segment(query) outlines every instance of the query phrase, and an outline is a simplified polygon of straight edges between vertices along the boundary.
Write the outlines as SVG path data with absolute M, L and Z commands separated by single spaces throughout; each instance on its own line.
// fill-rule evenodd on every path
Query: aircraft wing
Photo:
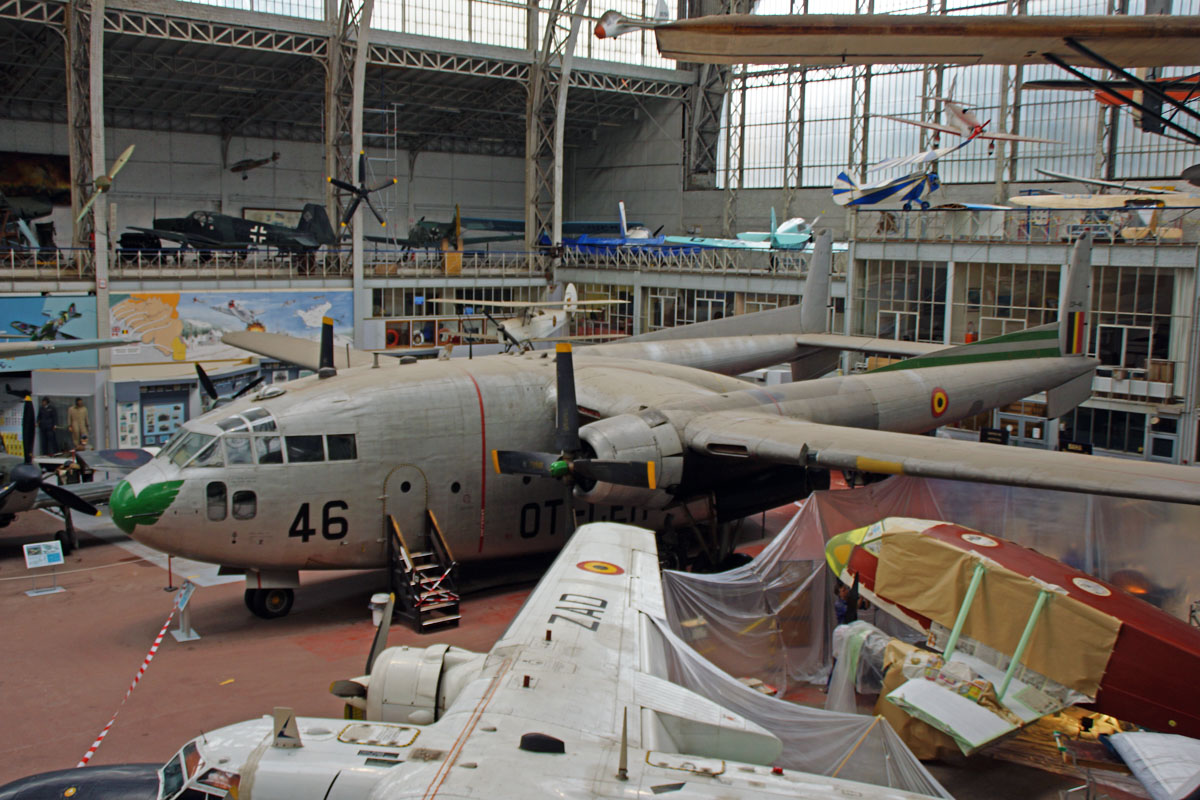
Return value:
M 316 371 L 319 367 L 319 347 L 317 342 L 279 334 L 250 331 L 236 331 L 223 334 L 222 342 L 264 356 Z M 371 353 L 351 348 L 334 346 L 334 363 L 337 368 L 364 366 L 372 364 L 375 357 Z
M 222 248 L 227 247 L 248 246 L 250 242 L 236 242 L 222 241 L 214 238 L 196 234 L 187 234 L 174 231 L 130 226 L 132 230 L 150 234 L 162 239 L 196 247 Z
M 0 358 L 9 358 L 58 352 L 66 352 L 122 346 L 136 343 L 136 339 L 125 340 L 121 339 L 56 339 L 52 340 L 26 341 L 22 342 L 0 342 Z
M 960 136 L 963 136 L 962 131 L 957 128 L 946 125 L 886 115 L 877 115 L 878 118 L 885 119 L 923 128 Z
M 1012 141 L 1053 144 L 1065 144 L 1060 140 L 1052 140 L 1025 136 L 1007 133 L 982 133 L 976 138 L 993 140 Z
M 939 350 L 946 349 L 947 345 L 942 344 L 824 333 L 795 334 L 797 344 L 811 347 L 859 352 L 878 353 L 906 357 L 925 355 Z
M 1126 183 L 1078 176 L 1037 168 L 1035 171 L 1044 176 L 1054 179 L 1118 189 L 1135 194 L 1181 194 L 1176 190 L 1153 187 L 1131 186 Z
M 107 502 L 116 486 L 122 479 L 114 479 L 105 481 L 95 481 L 86 483 L 70 484 L 64 487 L 85 501 L 94 505 L 103 504 Z M 29 508 L 38 509 L 56 509 L 61 508 L 60 504 L 43 491 L 39 491 L 33 505 Z
M 899 14 L 869 14 L 749 15 L 714 15 L 682 20 L 654 27 L 660 54 L 679 61 L 705 63 L 800 64 L 818 66 L 888 64 L 986 64 L 1017 65 L 1045 63 L 1046 52 L 1076 66 L 1095 67 L 1095 63 L 1063 42 L 1068 37 L 1125 67 L 1195 66 L 1195 41 L 1200 35 L 1200 16 L 1169 15 L 1153 16 L 938 16 Z
M 529 730 L 569 728 L 617 744 L 626 726 L 631 757 L 641 758 L 644 751 L 680 752 L 767 765 L 779 756 L 782 746 L 778 738 L 761 727 L 666 679 L 665 659 L 657 656 L 648 615 L 666 617 L 654 533 L 628 525 L 600 523 L 583 527 L 571 537 L 510 626 L 489 653 L 483 671 L 484 678 L 466 690 L 445 717 L 479 715 L 485 702 L 488 715 L 521 719 Z
M 768 240 L 713 238 L 706 237 L 668 236 L 664 240 L 670 244 L 690 245 L 708 248 L 721 248 L 765 251 L 772 249 Z
M 974 137 L 970 137 L 947 147 L 932 149 L 909 155 L 896 157 L 882 161 L 868 168 L 868 172 L 873 172 L 878 170 L 901 167 L 919 163 L 927 163 L 938 160 L 955 152 L 970 144 Z
M 691 450 L 706 453 L 743 453 L 745 457 L 785 464 L 806 464 L 884 474 L 897 474 L 1139 498 L 1167 502 L 1200 504 L 1200 473 L 1167 464 L 1032 449 L 825 424 L 744 411 L 721 411 L 698 416 L 686 425 L 683 436 Z

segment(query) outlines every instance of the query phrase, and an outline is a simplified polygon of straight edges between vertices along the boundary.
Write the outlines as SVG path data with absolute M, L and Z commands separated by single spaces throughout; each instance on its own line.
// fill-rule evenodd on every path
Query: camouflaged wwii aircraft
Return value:
M 824 332 L 831 242 L 825 233 L 817 242 L 802 305 L 723 319 L 582 349 L 573 357 L 570 349 L 405 364 L 335 368 L 331 332 L 324 337 L 321 362 L 312 363 L 311 343 L 251 332 L 228 333 L 225 341 L 285 360 L 319 369 L 319 375 L 267 388 L 186 423 L 177 438 L 115 489 L 110 502 L 114 522 L 138 541 L 172 554 L 247 570 L 247 605 L 264 618 L 288 613 L 300 570 L 398 567 L 391 554 L 403 555 L 408 573 L 416 577 L 415 540 L 427 535 L 455 563 L 514 558 L 558 550 L 578 521 L 627 521 L 664 532 L 684 529 L 684 547 L 702 543 L 716 564 L 731 542 L 706 539 L 698 520 L 732 521 L 827 487 L 830 469 L 906 474 L 1200 503 L 1200 473 L 1184 467 L 916 436 L 1045 390 L 1050 417 L 1058 417 L 1088 397 L 1096 360 L 1081 355 L 1089 289 L 1090 241 L 1076 247 L 1060 322 L 954 348 L 830 335 Z M 732 376 L 789 361 L 797 378 L 824 374 L 841 349 L 887 350 L 890 346 L 919 356 L 866 374 L 816 378 L 763 389 Z

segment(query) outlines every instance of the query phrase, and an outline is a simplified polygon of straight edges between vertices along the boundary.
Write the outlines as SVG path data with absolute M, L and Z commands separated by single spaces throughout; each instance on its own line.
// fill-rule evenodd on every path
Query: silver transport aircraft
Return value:
M 355 719 L 296 717 L 291 709 L 275 708 L 274 714 L 208 731 L 189 741 L 161 767 L 153 764 L 102 765 L 35 775 L 0 787 L 0 800 L 34 797 L 120 798 L 142 800 L 237 797 L 259 800 L 380 800 L 387 798 L 619 799 L 663 795 L 680 800 L 810 800 L 834 798 L 865 800 L 916 800 L 929 795 L 773 766 L 784 748 L 779 738 L 754 722 L 668 679 L 668 657 L 651 617 L 665 614 L 654 534 L 628 525 L 597 523 L 579 529 L 504 634 L 486 655 L 436 644 L 426 648 L 395 647 L 379 652 L 383 629 L 369 659 L 370 676 L 335 683 L 359 688 L 355 705 L 366 712 Z M 924 792 L 948 796 L 931 776 L 906 776 Z
M 186 423 L 176 439 L 119 485 L 110 499 L 113 521 L 136 540 L 165 552 L 246 572 L 246 605 L 262 617 L 282 616 L 290 610 L 300 570 L 390 567 L 394 528 L 412 540 L 435 519 L 455 562 L 465 566 L 556 552 L 580 521 L 630 522 L 668 534 L 661 549 L 706 550 L 714 564 L 730 546 L 715 525 L 780 505 L 829 484 L 829 470 L 938 477 L 1200 504 L 1200 472 L 1186 467 L 915 436 L 1044 391 L 1050 417 L 1058 417 L 1089 397 L 1096 360 L 1083 355 L 1091 257 L 1089 240 L 1075 246 L 1058 323 L 951 348 L 825 334 L 831 242 L 827 233 L 819 236 L 801 305 L 703 323 L 581 349 L 573 358 L 568 344 L 551 351 L 374 366 L 368 354 L 346 353 L 354 367 L 334 368 L 330 333 L 315 360 L 310 343 L 241 331 L 226 340 L 274 357 L 319 368 L 319 375 L 266 388 Z M 916 356 L 870 373 L 819 378 L 842 350 L 896 352 Z M 798 381 L 768 388 L 748 384 L 735 375 L 789 361 Z

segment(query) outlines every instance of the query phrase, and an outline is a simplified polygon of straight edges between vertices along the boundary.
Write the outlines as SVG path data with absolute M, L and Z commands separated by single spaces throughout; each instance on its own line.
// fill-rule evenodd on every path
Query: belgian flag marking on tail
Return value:
M 1068 312 L 1068 321 L 1067 354 L 1079 354 L 1084 352 L 1084 336 L 1085 320 L 1086 316 L 1085 312 Z

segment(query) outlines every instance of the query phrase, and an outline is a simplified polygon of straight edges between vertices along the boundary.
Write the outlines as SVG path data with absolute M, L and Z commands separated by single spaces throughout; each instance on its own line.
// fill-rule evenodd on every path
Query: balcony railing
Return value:
M 1167 245 L 1195 245 L 1200 242 L 1200 209 L 1073 209 L 936 208 L 925 210 L 857 210 L 857 241 L 1030 243 L 1059 244 L 1074 240 L 1089 232 L 1095 242 L 1144 246 Z

